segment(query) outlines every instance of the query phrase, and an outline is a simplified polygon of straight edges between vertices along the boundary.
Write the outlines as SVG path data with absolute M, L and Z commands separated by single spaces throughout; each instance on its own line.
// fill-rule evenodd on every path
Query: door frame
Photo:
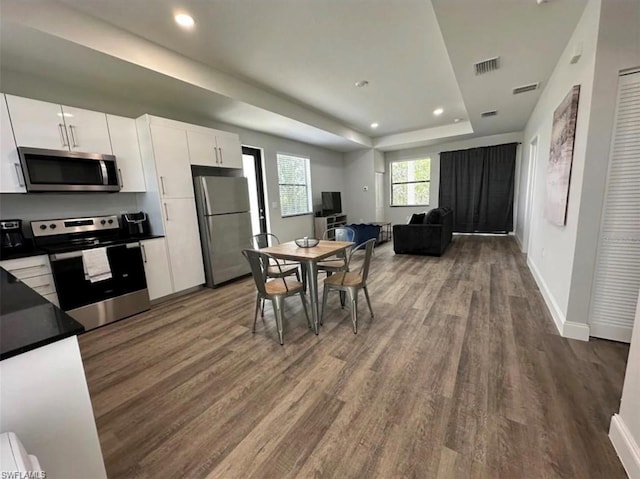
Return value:
M 263 162 L 263 153 L 262 149 L 250 146 L 242 145 L 242 154 L 254 157 L 254 166 L 256 178 L 257 194 L 259 213 L 260 233 L 268 233 L 268 227 L 266 201 L 266 190 L 264 181 Z
M 536 134 L 533 139 L 529 142 L 529 155 L 526 198 L 523 237 L 522 252 L 528 253 L 531 241 L 531 236 L 533 228 L 533 206 L 536 171 L 538 152 L 539 135 Z

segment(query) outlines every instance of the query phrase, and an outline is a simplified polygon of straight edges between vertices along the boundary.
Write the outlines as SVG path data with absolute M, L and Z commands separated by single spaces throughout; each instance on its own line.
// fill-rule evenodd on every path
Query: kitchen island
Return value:
M 48 479 L 63 478 L 107 478 L 76 334 L 84 331 L 83 326 L 9 273 L 0 268 L 0 432 L 15 432 L 29 453 L 37 457 Z

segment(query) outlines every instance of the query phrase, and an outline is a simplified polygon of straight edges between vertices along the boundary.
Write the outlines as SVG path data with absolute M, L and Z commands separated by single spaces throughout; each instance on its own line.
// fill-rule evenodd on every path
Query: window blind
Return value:
M 309 159 L 290 155 L 278 154 L 277 161 L 281 214 L 283 217 L 297 215 L 312 213 Z

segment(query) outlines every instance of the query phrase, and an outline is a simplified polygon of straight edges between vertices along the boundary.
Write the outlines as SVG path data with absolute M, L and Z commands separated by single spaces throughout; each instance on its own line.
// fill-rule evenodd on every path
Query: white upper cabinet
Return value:
M 66 128 L 64 123 L 61 105 L 9 95 L 6 95 L 13 130 L 17 146 L 61 150 L 69 150 L 69 145 Z
M 15 142 L 13 135 L 6 103 L 4 95 L 0 94 L 0 178 L 0 193 L 25 193 L 26 189 Z
M 120 192 L 146 192 L 146 187 L 143 168 L 138 139 L 136 124 L 134 119 L 111 115 L 107 114 L 107 120 L 112 150 L 117 162 L 119 178 L 121 188 Z
M 62 106 L 63 117 L 67 128 L 70 150 L 80 152 L 110 154 L 112 153 L 106 114 L 98 112 L 71 107 L 66 106 Z
M 215 133 L 209 130 L 187 130 L 187 136 L 189 149 L 190 163 L 194 165 L 209 166 L 219 166 L 219 153 L 217 149 Z
M 242 168 L 242 159 L 241 144 L 237 135 L 216 130 L 203 128 L 199 129 L 187 130 L 190 157 L 190 161 L 192 165 L 210 166 L 226 168 Z
M 186 130 L 151 123 L 150 128 L 156 169 L 158 178 L 158 186 L 161 198 L 194 198 L 194 192 L 189 157 L 189 152 Z
M 107 124 L 106 115 L 102 113 L 25 98 L 10 95 L 6 95 L 9 112 L 16 142 L 18 146 L 60 150 L 68 150 L 82 152 L 108 154 L 112 153 Z
M 240 169 L 243 167 L 242 158 L 242 147 L 238 136 L 230 133 L 219 132 L 216 134 L 217 146 L 220 158 L 220 162 L 218 166 L 228 168 L 235 168 Z

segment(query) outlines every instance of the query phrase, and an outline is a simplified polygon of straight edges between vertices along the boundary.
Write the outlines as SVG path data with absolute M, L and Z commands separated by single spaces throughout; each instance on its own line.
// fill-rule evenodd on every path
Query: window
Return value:
M 425 206 L 429 204 L 430 186 L 430 158 L 423 159 L 393 162 L 391 164 L 391 206 Z
M 294 156 L 283 154 L 277 154 L 277 162 L 281 213 L 282 217 L 308 214 L 312 213 L 311 189 L 310 180 L 310 163 L 308 158 Z

